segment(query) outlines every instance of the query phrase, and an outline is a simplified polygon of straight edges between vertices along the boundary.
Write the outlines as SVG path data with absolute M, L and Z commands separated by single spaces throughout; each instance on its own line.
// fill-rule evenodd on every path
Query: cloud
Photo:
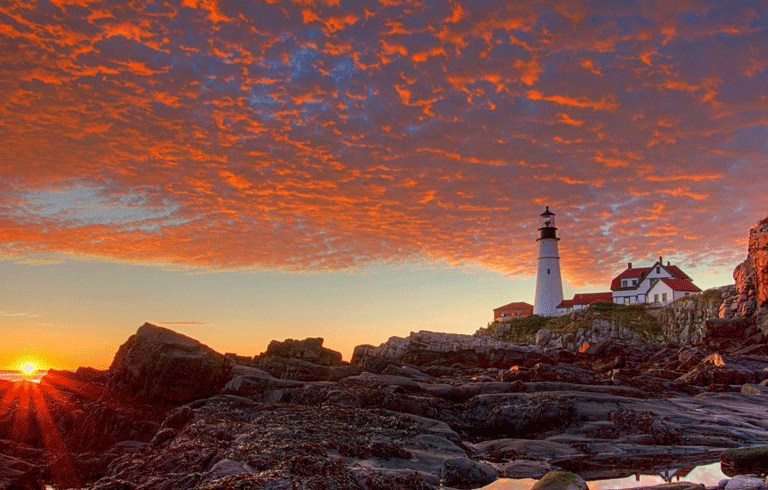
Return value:
M 159 325 L 180 326 L 202 326 L 209 325 L 209 322 L 189 321 L 164 321 L 156 323 Z
M 532 273 L 537 215 L 548 204 L 560 218 L 565 273 L 575 281 L 602 283 L 623 262 L 664 254 L 692 263 L 732 266 L 749 227 L 768 212 L 758 204 L 767 186 L 765 132 L 768 125 L 768 59 L 758 47 L 768 42 L 766 13 L 736 3 L 725 9 L 720 2 L 655 2 L 636 8 L 630 3 L 581 7 L 524 2 L 452 2 L 342 1 L 244 2 L 189 0 L 180 5 L 92 4 L 88 2 L 16 3 L 0 6 L 0 77 L 11 82 L 0 86 L 0 256 L 41 263 L 70 255 L 213 270 L 251 268 L 284 271 L 326 271 L 427 259 L 457 266 L 470 263 L 511 275 Z
M 4 317 L 17 318 L 38 318 L 41 316 L 37 314 L 31 314 L 27 312 L 14 312 L 0 311 L 0 316 Z

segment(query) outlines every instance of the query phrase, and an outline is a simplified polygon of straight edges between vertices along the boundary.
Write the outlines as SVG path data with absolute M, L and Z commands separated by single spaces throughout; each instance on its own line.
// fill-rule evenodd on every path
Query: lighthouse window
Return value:
M 549 276 L 550 272 L 550 269 L 547 269 L 547 273 Z

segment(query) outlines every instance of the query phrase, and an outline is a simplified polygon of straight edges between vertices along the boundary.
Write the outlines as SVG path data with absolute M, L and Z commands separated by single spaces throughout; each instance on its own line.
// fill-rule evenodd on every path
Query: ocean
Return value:
M 4 380 L 16 382 L 17 381 L 22 381 L 24 380 L 39 383 L 41 378 L 48 372 L 46 371 L 38 371 L 32 374 L 27 375 L 19 371 L 11 370 L 0 370 L 0 380 Z

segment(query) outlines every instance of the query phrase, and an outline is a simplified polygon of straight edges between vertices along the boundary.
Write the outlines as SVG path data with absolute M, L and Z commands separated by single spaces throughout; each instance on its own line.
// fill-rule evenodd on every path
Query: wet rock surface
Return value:
M 225 385 L 212 377 L 204 395 L 187 404 L 141 403 L 156 387 L 143 382 L 127 394 L 99 373 L 53 372 L 38 385 L 23 388 L 43 399 L 61 438 L 58 446 L 52 445 L 42 419 L 28 426 L 22 441 L 13 427 L 24 398 L 19 394 L 0 418 L 0 438 L 18 442 L 0 450 L 8 460 L 6 479 L 55 482 L 58 487 L 115 488 L 434 488 L 441 484 L 456 488 L 478 488 L 500 477 L 541 477 L 552 471 L 571 471 L 585 478 L 606 477 L 606 468 L 663 468 L 669 464 L 715 461 L 723 450 L 768 443 L 767 410 L 758 389 L 768 376 L 766 355 L 710 352 L 705 347 L 675 346 L 649 350 L 624 345 L 620 357 L 611 342 L 564 357 L 532 346 L 510 352 L 524 352 L 519 365 L 500 368 L 486 362 L 476 367 L 462 362 L 434 371 L 435 362 L 417 366 L 390 357 L 379 374 L 356 366 L 315 366 L 344 369 L 339 379 L 301 380 L 299 375 L 278 377 L 258 366 L 229 366 Z M 446 345 L 471 345 L 452 334 L 447 342 L 434 344 L 442 353 Z M 285 363 L 308 361 L 283 357 L 271 357 Z M 488 346 L 496 353 L 508 351 L 494 342 Z M 437 356 L 424 354 L 430 347 L 422 344 L 419 350 L 429 360 Z M 160 346 L 146 346 L 149 353 L 157 352 Z M 472 355 L 488 358 L 480 349 Z M 32 445 L 38 453 L 23 453 Z M 438 333 L 418 337 L 435 339 Z M 162 387 L 167 378 L 155 380 Z

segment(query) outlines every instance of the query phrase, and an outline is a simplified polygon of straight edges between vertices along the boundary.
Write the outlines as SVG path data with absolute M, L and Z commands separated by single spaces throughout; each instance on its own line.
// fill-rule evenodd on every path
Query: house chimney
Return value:
M 663 257 L 661 256 L 659 256 L 659 263 L 662 264 L 663 264 Z
M 632 262 L 628 262 L 628 266 L 627 267 L 628 269 L 632 269 Z
M 670 265 L 670 261 L 667 262 L 667 267 L 670 267 L 671 263 Z

